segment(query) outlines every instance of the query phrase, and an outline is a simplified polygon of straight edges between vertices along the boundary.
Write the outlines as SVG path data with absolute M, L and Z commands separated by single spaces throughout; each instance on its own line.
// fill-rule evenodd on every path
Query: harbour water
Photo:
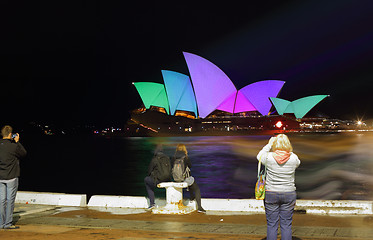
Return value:
M 28 157 L 21 162 L 20 190 L 27 191 L 74 193 L 93 195 L 110 195 L 147 196 L 143 181 L 156 144 L 160 143 L 164 145 L 165 153 L 172 156 L 178 143 L 186 144 L 189 156 L 192 162 L 192 173 L 200 187 L 203 198 L 233 198 L 240 199 L 253 198 L 257 172 L 257 164 L 256 155 L 267 142 L 270 136 L 233 136 L 167 137 L 110 138 L 93 136 L 40 136 L 36 137 L 26 136 L 20 140 L 28 151 Z M 298 198 L 305 199 L 350 199 L 373 200 L 373 133 L 325 134 L 289 134 L 295 152 L 301 160 L 301 165 L 296 172 L 296 182 Z M 156 193 L 159 197 L 163 197 L 163 189 L 158 189 Z M 188 198 L 188 191 L 183 192 Z

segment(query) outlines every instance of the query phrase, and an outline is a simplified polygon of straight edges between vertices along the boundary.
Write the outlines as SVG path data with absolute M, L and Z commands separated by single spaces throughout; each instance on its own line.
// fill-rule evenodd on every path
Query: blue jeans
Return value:
M 292 240 L 292 221 L 294 209 L 296 201 L 296 192 L 276 192 L 266 191 L 264 202 L 267 222 L 267 240 L 277 240 L 278 225 L 280 222 L 281 234 L 281 240 Z
M 15 202 L 16 195 L 18 188 L 18 178 L 15 178 L 14 180 L 7 183 L 0 182 L 0 229 L 5 228 L 7 228 L 11 226 L 13 221 L 13 214 Z

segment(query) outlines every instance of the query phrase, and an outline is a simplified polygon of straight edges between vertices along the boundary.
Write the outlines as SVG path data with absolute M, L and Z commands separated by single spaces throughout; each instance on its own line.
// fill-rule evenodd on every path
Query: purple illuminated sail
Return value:
M 234 112 L 235 113 L 251 111 L 255 111 L 257 110 L 247 98 L 239 91 L 238 91 L 235 105 Z
M 205 118 L 212 112 L 228 98 L 237 91 L 237 90 L 233 83 L 223 71 L 215 65 L 209 61 L 201 57 L 191 53 L 183 52 L 190 74 L 194 89 L 200 118 Z
M 224 111 L 232 113 L 234 113 L 234 108 L 236 100 L 237 91 L 236 91 L 217 107 L 218 110 Z
M 284 81 L 274 80 L 264 80 L 266 81 L 261 81 L 248 85 L 240 90 L 238 91 L 243 94 L 262 115 L 268 115 L 272 105 L 271 100 L 270 102 L 269 97 L 276 97 L 279 93 L 285 82 Z

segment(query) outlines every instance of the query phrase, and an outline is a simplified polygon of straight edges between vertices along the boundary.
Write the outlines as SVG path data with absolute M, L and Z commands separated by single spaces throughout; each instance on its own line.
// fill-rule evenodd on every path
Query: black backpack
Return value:
M 171 180 L 171 165 L 169 157 L 168 157 L 165 155 L 158 156 L 160 155 L 156 156 L 155 157 L 155 166 L 156 166 L 153 172 L 155 178 L 160 182 L 167 181 Z

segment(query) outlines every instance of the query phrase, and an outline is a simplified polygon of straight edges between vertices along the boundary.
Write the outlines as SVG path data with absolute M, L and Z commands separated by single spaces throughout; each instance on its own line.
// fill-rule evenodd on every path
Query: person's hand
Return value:
M 271 146 L 272 146 L 274 141 L 275 141 L 276 137 L 271 137 L 269 140 L 268 144 Z
M 19 140 L 19 135 L 20 134 L 16 133 L 16 137 L 14 139 L 15 142 L 18 142 Z

